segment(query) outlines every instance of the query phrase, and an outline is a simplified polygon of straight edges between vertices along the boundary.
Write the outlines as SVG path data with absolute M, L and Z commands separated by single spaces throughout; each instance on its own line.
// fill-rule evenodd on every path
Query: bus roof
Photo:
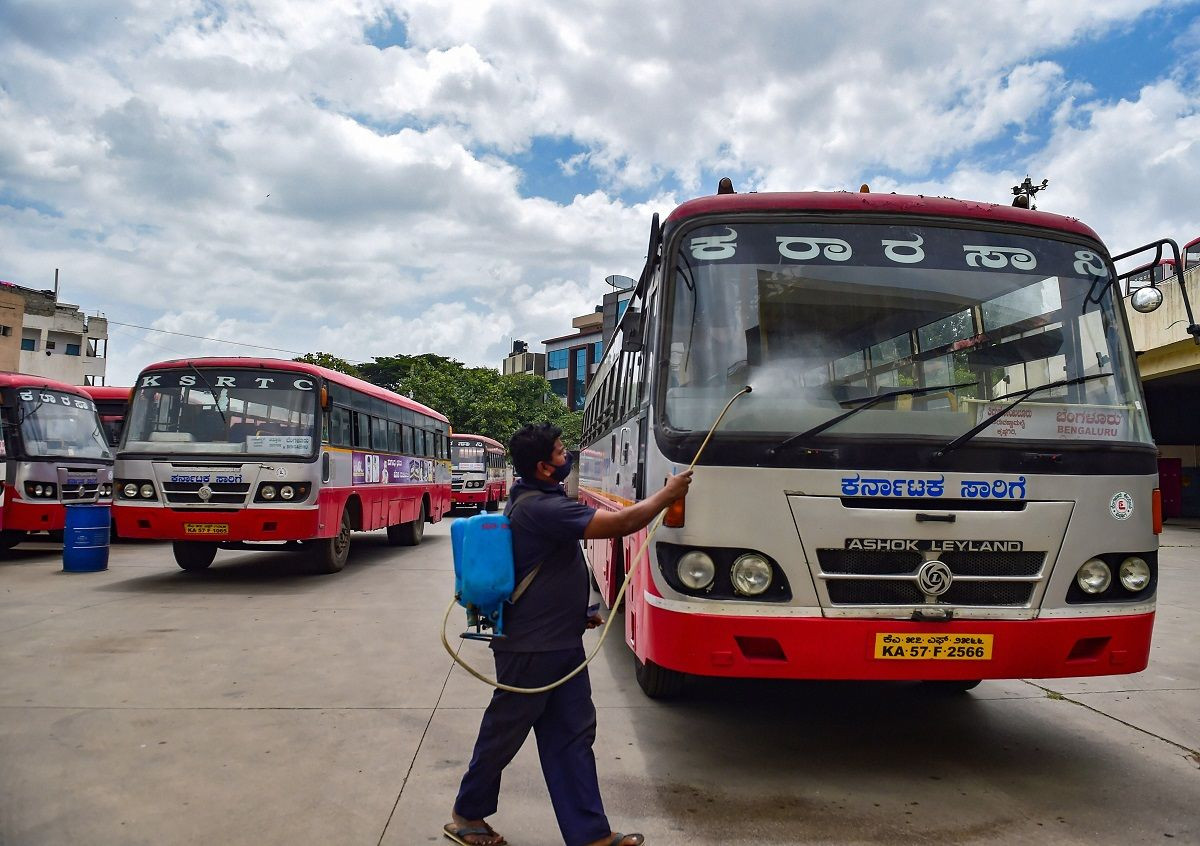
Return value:
M 721 214 L 792 211 L 873 214 L 901 214 L 932 217 L 983 220 L 1002 223 L 1015 223 L 1057 230 L 1101 241 L 1093 230 L 1075 218 L 1005 205 L 949 198 L 891 194 L 842 192 L 748 193 L 712 195 L 689 200 L 676 207 L 666 219 L 666 224 L 677 225 L 688 219 L 706 215 Z
M 20 388 L 25 387 L 44 388 L 75 395 L 90 398 L 83 387 L 74 385 L 35 375 L 6 371 L 0 371 L 0 388 Z
M 452 433 L 450 437 L 452 441 L 461 439 L 462 440 L 468 439 L 481 441 L 488 445 L 502 450 L 506 449 L 501 443 L 489 437 L 475 434 L 457 433 Z
M 128 400 L 132 389 L 128 387 L 102 386 L 81 386 L 81 389 L 95 400 Z
M 176 359 L 154 363 L 144 368 L 143 373 L 156 370 L 179 369 L 191 366 L 201 366 L 215 368 L 237 368 L 291 371 L 319 376 L 329 381 L 361 392 L 375 398 L 380 399 L 429 416 L 448 424 L 448 418 L 439 412 L 409 398 L 352 376 L 313 364 L 280 359 L 245 357 L 199 357 L 183 359 Z

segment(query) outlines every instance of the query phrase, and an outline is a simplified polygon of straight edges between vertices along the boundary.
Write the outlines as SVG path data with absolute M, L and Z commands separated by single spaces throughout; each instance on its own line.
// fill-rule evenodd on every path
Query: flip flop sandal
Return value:
M 463 846 L 481 846 L 481 843 L 473 843 L 465 838 L 472 836 L 481 837 L 494 837 L 499 838 L 488 846 L 505 846 L 506 842 L 504 838 L 496 833 L 490 826 L 456 826 L 452 824 L 447 824 L 443 826 L 444 836 Z
M 626 838 L 636 838 L 630 846 L 642 846 L 644 839 L 643 835 L 636 833 L 627 834 L 615 833 L 608 846 L 626 846 L 625 842 Z

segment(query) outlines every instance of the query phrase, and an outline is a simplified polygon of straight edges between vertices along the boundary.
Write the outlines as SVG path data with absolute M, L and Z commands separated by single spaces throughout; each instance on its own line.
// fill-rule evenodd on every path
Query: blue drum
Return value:
M 111 518 L 109 505 L 66 505 L 65 527 L 63 545 L 63 572 L 92 572 L 106 570 L 108 565 L 110 525 Z

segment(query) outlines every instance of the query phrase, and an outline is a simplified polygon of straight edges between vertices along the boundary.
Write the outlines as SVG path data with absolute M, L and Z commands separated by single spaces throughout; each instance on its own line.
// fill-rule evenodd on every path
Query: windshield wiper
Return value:
M 209 391 L 214 400 L 214 407 L 218 412 L 227 430 L 229 423 L 219 405 L 219 396 L 211 384 L 200 370 L 194 366 L 192 362 L 188 361 L 189 368 L 201 379 L 205 386 Z
M 805 431 L 788 438 L 769 450 L 768 454 L 772 455 L 794 443 L 810 438 L 854 415 L 886 400 L 902 396 L 911 396 L 976 386 L 978 382 L 933 386 L 905 388 L 883 393 L 863 400 L 860 405 L 821 423 Z
M 974 427 L 951 441 L 934 453 L 934 458 L 939 458 L 963 445 L 1026 399 L 1034 394 L 1051 389 L 1079 384 L 1090 380 L 1112 376 L 1112 372 L 1086 375 L 1052 382 L 1021 391 L 1013 392 L 994 399 L 998 400 L 1017 397 L 1014 401 L 1005 406 L 999 411 L 989 416 Z
M 37 403 L 33 407 L 27 411 L 22 407 L 19 418 L 13 425 L 17 428 L 23 425 L 25 421 L 33 417 L 44 404 L 44 400 L 39 396 Z

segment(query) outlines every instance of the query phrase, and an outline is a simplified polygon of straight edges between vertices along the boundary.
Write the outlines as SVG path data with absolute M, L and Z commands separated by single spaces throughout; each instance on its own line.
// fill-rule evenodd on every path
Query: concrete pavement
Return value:
M 340 575 L 308 576 L 290 553 L 222 552 L 208 572 L 182 573 L 164 544 L 115 545 L 108 572 L 64 575 L 56 546 L 18 546 L 0 568 L 0 844 L 437 844 L 490 691 L 451 663 L 439 643 L 438 629 L 452 585 L 447 521 L 413 549 L 388 547 L 382 533 L 355 536 L 351 561 Z M 615 631 L 591 670 L 600 723 L 596 758 L 613 826 L 645 832 L 648 844 L 725 843 L 1200 843 L 1200 530 L 1181 527 L 1164 532 L 1156 640 L 1149 669 L 1135 676 L 985 683 L 964 697 L 935 698 L 910 685 L 697 681 L 682 702 L 652 703 L 635 686 L 629 652 Z M 560 843 L 531 740 L 507 772 L 496 827 L 516 846 Z M 470 642 L 462 650 L 472 663 L 488 668 L 487 648 Z

